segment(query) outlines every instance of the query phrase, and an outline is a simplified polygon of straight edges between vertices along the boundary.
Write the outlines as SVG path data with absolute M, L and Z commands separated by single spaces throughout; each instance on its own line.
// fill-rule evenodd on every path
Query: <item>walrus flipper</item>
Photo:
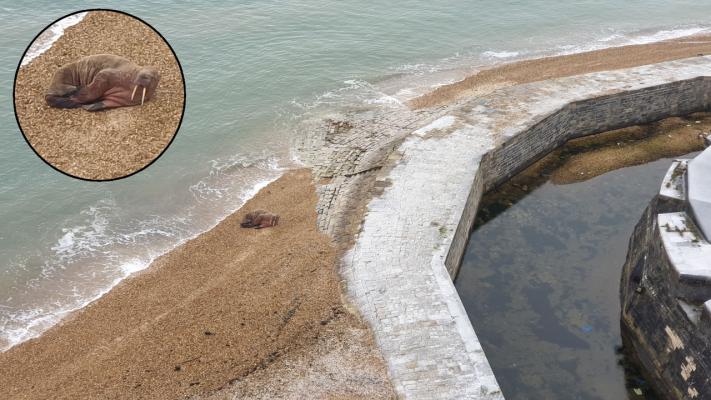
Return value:
M 81 104 L 75 101 L 68 97 L 54 96 L 47 95 L 45 98 L 46 101 L 50 106 L 58 108 L 77 108 L 81 106 Z
M 95 103 L 82 105 L 82 109 L 89 111 L 99 111 L 103 110 L 107 108 L 104 103 L 105 102 L 97 102 Z
M 68 97 L 76 93 L 80 88 L 74 85 L 68 84 L 55 84 L 52 89 L 51 93 L 47 93 L 47 96 L 64 97 Z

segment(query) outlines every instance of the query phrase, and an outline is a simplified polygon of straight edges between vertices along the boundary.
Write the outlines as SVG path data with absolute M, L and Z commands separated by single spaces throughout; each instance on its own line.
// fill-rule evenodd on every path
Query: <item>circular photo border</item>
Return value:
M 13 110 L 17 125 L 26 143 L 32 150 L 42 161 L 53 169 L 67 176 L 84 181 L 95 182 L 109 182 L 124 179 L 132 176 L 146 169 L 163 156 L 175 139 L 181 127 L 185 115 L 187 99 L 187 86 L 185 80 L 185 75 L 179 59 L 174 49 L 162 34 L 150 24 L 138 17 L 125 11 L 106 8 L 90 8 L 73 11 L 58 18 L 51 22 L 32 39 L 22 54 L 18 63 L 14 76 L 12 88 Z M 48 161 L 34 148 L 23 129 L 17 114 L 16 94 L 17 78 L 24 59 L 30 49 L 37 39 L 52 26 L 65 18 L 81 13 L 90 12 L 95 11 L 115 12 L 133 18 L 147 26 L 160 37 L 170 50 L 178 66 L 181 77 L 183 89 L 183 103 L 180 118 L 173 134 L 170 140 L 160 152 L 150 162 L 138 169 L 123 176 L 105 179 L 92 179 L 74 175 L 60 169 Z

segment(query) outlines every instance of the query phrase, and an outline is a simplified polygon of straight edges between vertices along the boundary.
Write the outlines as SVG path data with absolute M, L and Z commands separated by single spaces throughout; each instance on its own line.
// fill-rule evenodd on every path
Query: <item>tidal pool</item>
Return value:
M 558 166 L 534 166 L 484 197 L 455 284 L 506 399 L 656 399 L 646 383 L 626 361 L 621 348 L 619 317 L 619 284 L 621 269 L 625 261 L 629 238 L 643 211 L 657 191 L 672 159 L 662 159 L 643 165 L 618 169 L 582 182 L 557 186 L 548 180 Z

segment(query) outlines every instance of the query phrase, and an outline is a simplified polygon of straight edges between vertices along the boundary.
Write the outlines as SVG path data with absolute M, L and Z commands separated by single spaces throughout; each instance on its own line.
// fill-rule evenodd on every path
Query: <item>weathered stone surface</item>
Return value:
M 684 177 L 688 167 L 688 160 L 675 160 L 663 180 L 663 183 L 659 193 L 660 197 L 683 202 L 686 198 Z
M 405 398 L 422 399 L 468 398 L 491 399 L 503 397 L 450 278 L 456 274 L 482 193 L 504 181 L 569 139 L 710 108 L 711 81 L 705 77 L 711 69 L 711 57 L 697 57 L 623 70 L 596 73 L 505 88 L 482 97 L 465 99 L 449 106 L 416 112 L 401 108 L 355 112 L 342 117 L 349 129 L 345 132 L 330 128 L 315 129 L 300 144 L 300 158 L 313 168 L 319 180 L 319 228 L 352 246 L 343 260 L 342 271 L 349 297 L 370 323 L 389 366 L 391 377 L 399 394 Z M 353 214 L 364 210 L 365 218 Z
M 669 277 L 669 284 L 674 287 L 677 297 L 691 303 L 700 304 L 711 298 L 711 247 L 700 234 L 694 221 L 684 212 L 666 213 L 658 215 L 659 233 L 660 239 L 670 265 L 673 275 Z
M 701 236 L 694 220 L 687 214 L 688 204 L 685 193 L 693 191 L 693 186 L 670 192 L 669 187 L 674 188 L 679 181 L 684 182 L 678 171 L 683 162 L 677 162 L 671 167 L 664 180 L 659 196 L 654 199 L 635 228 L 622 274 L 620 291 L 622 307 L 621 322 L 625 346 L 632 350 L 627 352 L 635 358 L 656 389 L 664 398 L 677 399 L 711 399 L 711 351 L 708 338 L 711 333 L 710 303 L 711 297 L 711 244 Z

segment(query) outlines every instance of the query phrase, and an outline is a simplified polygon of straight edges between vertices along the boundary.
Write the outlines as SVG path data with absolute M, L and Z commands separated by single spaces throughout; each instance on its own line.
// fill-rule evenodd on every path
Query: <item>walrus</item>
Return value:
M 142 104 L 153 97 L 160 78 L 159 72 L 155 68 L 148 66 L 139 66 L 123 57 L 109 54 L 98 54 L 84 57 L 75 62 L 63 66 L 55 72 L 52 82 L 44 98 L 50 106 L 60 108 L 74 108 L 81 107 L 89 111 L 96 111 L 125 106 Z M 143 89 L 137 93 L 138 88 Z
M 279 216 L 268 212 L 263 210 L 256 210 L 250 212 L 246 214 L 240 226 L 244 228 L 254 228 L 258 229 L 276 226 L 279 220 Z

